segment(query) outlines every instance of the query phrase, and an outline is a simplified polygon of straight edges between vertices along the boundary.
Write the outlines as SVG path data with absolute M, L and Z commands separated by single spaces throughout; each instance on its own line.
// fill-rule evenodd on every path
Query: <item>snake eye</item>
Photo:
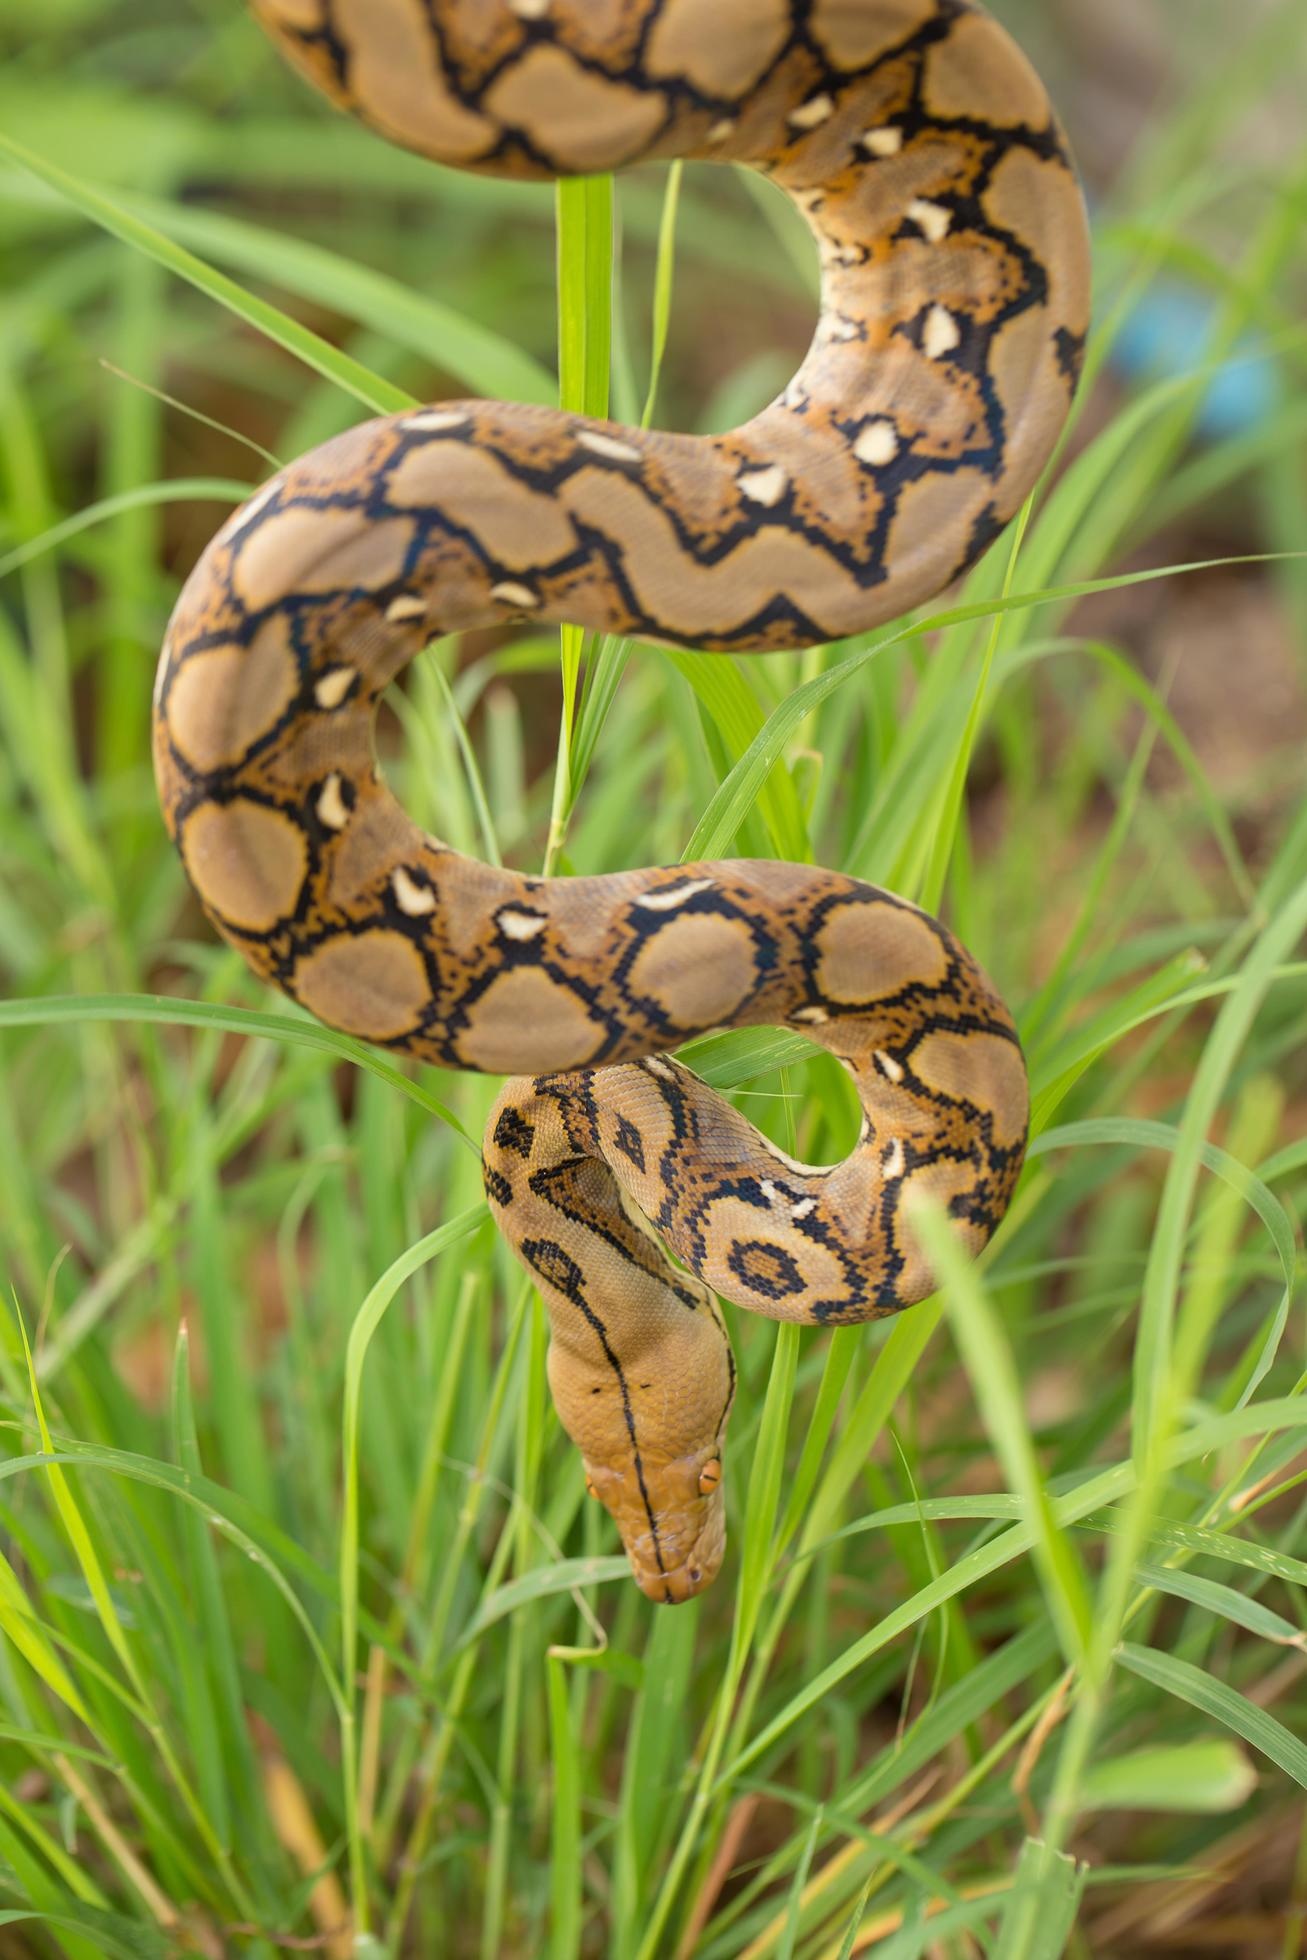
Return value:
M 721 1481 L 722 1469 L 720 1458 L 715 1457 L 708 1460 L 701 1469 L 698 1480 L 698 1487 L 700 1494 L 706 1496 L 718 1487 Z

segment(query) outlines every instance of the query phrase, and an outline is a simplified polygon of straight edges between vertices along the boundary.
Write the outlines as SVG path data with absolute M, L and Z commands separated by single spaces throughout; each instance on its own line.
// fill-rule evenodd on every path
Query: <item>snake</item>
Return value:
M 507 1077 L 484 1132 L 484 1187 L 495 1221 L 546 1305 L 552 1400 L 646 1596 L 676 1604 L 710 1584 L 725 1555 L 724 1438 L 737 1376 L 720 1300 L 777 1320 L 840 1328 L 918 1303 L 936 1283 L 910 1222 L 918 1199 L 934 1200 L 968 1253 L 979 1253 L 1002 1219 L 1022 1167 L 1030 1111 L 1026 1068 L 1011 1012 L 947 927 L 903 897 L 810 864 L 736 858 L 587 876 L 538 876 L 477 861 L 418 829 L 383 782 L 374 753 L 375 708 L 403 667 L 437 635 L 557 621 L 658 646 L 740 654 L 824 646 L 897 619 L 962 577 L 1016 514 L 1053 456 L 1080 377 L 1091 298 L 1082 186 L 1045 86 L 1001 25 L 972 0 L 255 0 L 254 11 L 296 69 L 380 136 L 444 164 L 519 180 L 589 175 L 674 157 L 750 166 L 786 192 L 816 237 L 821 311 L 810 349 L 782 394 L 742 427 L 711 437 L 634 428 L 535 405 L 452 399 L 364 421 L 277 473 L 228 519 L 188 576 L 163 639 L 152 721 L 156 778 L 166 822 L 203 910 L 255 971 L 329 1026 L 419 1062 Z M 842 1163 L 811 1166 L 779 1149 L 668 1051 L 711 1031 L 771 1025 L 838 1058 L 863 1112 L 856 1144 Z

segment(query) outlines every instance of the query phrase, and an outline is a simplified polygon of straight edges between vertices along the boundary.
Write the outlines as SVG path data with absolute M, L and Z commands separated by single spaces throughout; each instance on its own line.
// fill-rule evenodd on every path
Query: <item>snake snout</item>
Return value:
M 636 1581 L 649 1598 L 662 1603 L 680 1604 L 708 1588 L 718 1573 L 725 1553 L 725 1514 L 720 1490 L 714 1489 L 706 1495 L 696 1495 L 676 1510 L 658 1512 L 657 1532 L 648 1529 L 626 1543 Z
M 711 1585 L 723 1562 L 726 1538 L 720 1443 L 715 1443 L 692 1454 L 672 1460 L 630 1459 L 620 1464 L 603 1464 L 587 1458 L 587 1488 L 610 1513 L 618 1527 L 636 1581 L 646 1596 L 657 1603 L 682 1603 Z
M 683 1561 L 673 1566 L 665 1564 L 661 1567 L 646 1556 L 639 1555 L 635 1548 L 629 1548 L 634 1576 L 642 1591 L 656 1603 L 679 1604 L 691 1599 L 710 1585 L 719 1570 L 724 1550 L 724 1535 L 721 1548 L 714 1552 L 698 1548 Z

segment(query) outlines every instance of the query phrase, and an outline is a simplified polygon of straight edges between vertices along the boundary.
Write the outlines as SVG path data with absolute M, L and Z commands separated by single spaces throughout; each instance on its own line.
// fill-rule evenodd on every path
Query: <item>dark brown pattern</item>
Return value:
M 1026 1079 L 1011 1019 L 970 957 L 942 927 L 902 900 L 818 868 L 734 861 L 568 881 L 532 879 L 466 860 L 416 830 L 381 786 L 371 762 L 371 716 L 387 684 L 430 635 L 529 617 L 702 648 L 760 651 L 858 633 L 923 601 L 973 563 L 1022 503 L 1062 429 L 1080 366 L 1089 295 L 1083 203 L 1040 82 L 999 27 L 969 0 L 257 0 L 256 11 L 292 58 L 328 95 L 395 141 L 473 169 L 539 177 L 677 155 L 752 163 L 785 188 L 809 219 L 823 258 L 823 310 L 810 354 L 783 395 L 746 427 L 713 439 L 649 433 L 524 406 L 459 401 L 363 424 L 283 471 L 230 520 L 197 565 L 171 621 L 159 672 L 154 746 L 163 807 L 192 881 L 216 925 L 256 969 L 333 1026 L 440 1064 L 512 1074 L 485 1138 L 486 1195 L 551 1311 L 550 1379 L 559 1411 L 651 1597 L 682 1600 L 709 1583 L 723 1556 L 721 1452 L 735 1371 L 713 1290 L 772 1317 L 845 1325 L 899 1310 L 932 1286 L 905 1222 L 913 1193 L 933 1193 L 973 1250 L 998 1226 L 1020 1169 L 1027 1125 Z M 857 1149 L 826 1170 L 792 1163 L 664 1051 L 709 1028 L 769 1023 L 795 1026 L 844 1061 L 866 1112 Z

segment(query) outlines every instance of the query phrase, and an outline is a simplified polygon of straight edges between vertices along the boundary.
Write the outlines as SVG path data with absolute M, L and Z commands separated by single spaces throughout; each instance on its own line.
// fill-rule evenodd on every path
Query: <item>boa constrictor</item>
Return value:
M 538 878 L 468 860 L 416 829 L 378 779 L 371 742 L 375 704 L 400 669 L 437 632 L 559 620 L 657 643 L 739 653 L 806 646 L 861 632 L 923 601 L 970 567 L 1013 515 L 1050 457 L 1077 382 L 1089 301 L 1085 217 L 1077 178 L 1041 82 L 1002 30 L 971 0 L 256 0 L 256 11 L 299 69 L 384 136 L 444 162 L 519 178 L 598 172 L 668 156 L 734 161 L 765 171 L 801 208 L 820 245 L 823 305 L 812 349 L 782 396 L 741 429 L 711 439 L 642 431 L 529 406 L 459 400 L 366 422 L 285 469 L 233 515 L 200 559 L 171 618 L 158 678 L 154 747 L 162 805 L 191 880 L 213 922 L 254 967 L 329 1025 L 440 1066 L 511 1074 L 485 1135 L 485 1186 L 500 1227 L 541 1291 L 551 1319 L 550 1383 L 559 1413 L 650 1597 L 681 1601 L 710 1582 L 723 1556 L 722 1442 L 736 1374 L 714 1293 L 773 1318 L 842 1326 L 894 1312 L 928 1293 L 932 1277 L 904 1224 L 909 1192 L 934 1193 L 973 1250 L 998 1226 L 1021 1166 L 1027 1126 L 1027 1078 L 1011 1017 L 969 955 L 942 926 L 903 899 L 817 867 L 750 861 L 709 862 L 580 879 Z M 856 1149 L 831 1169 L 792 1161 L 665 1052 L 707 1030 L 767 1023 L 799 1029 L 848 1067 L 865 1113 Z

